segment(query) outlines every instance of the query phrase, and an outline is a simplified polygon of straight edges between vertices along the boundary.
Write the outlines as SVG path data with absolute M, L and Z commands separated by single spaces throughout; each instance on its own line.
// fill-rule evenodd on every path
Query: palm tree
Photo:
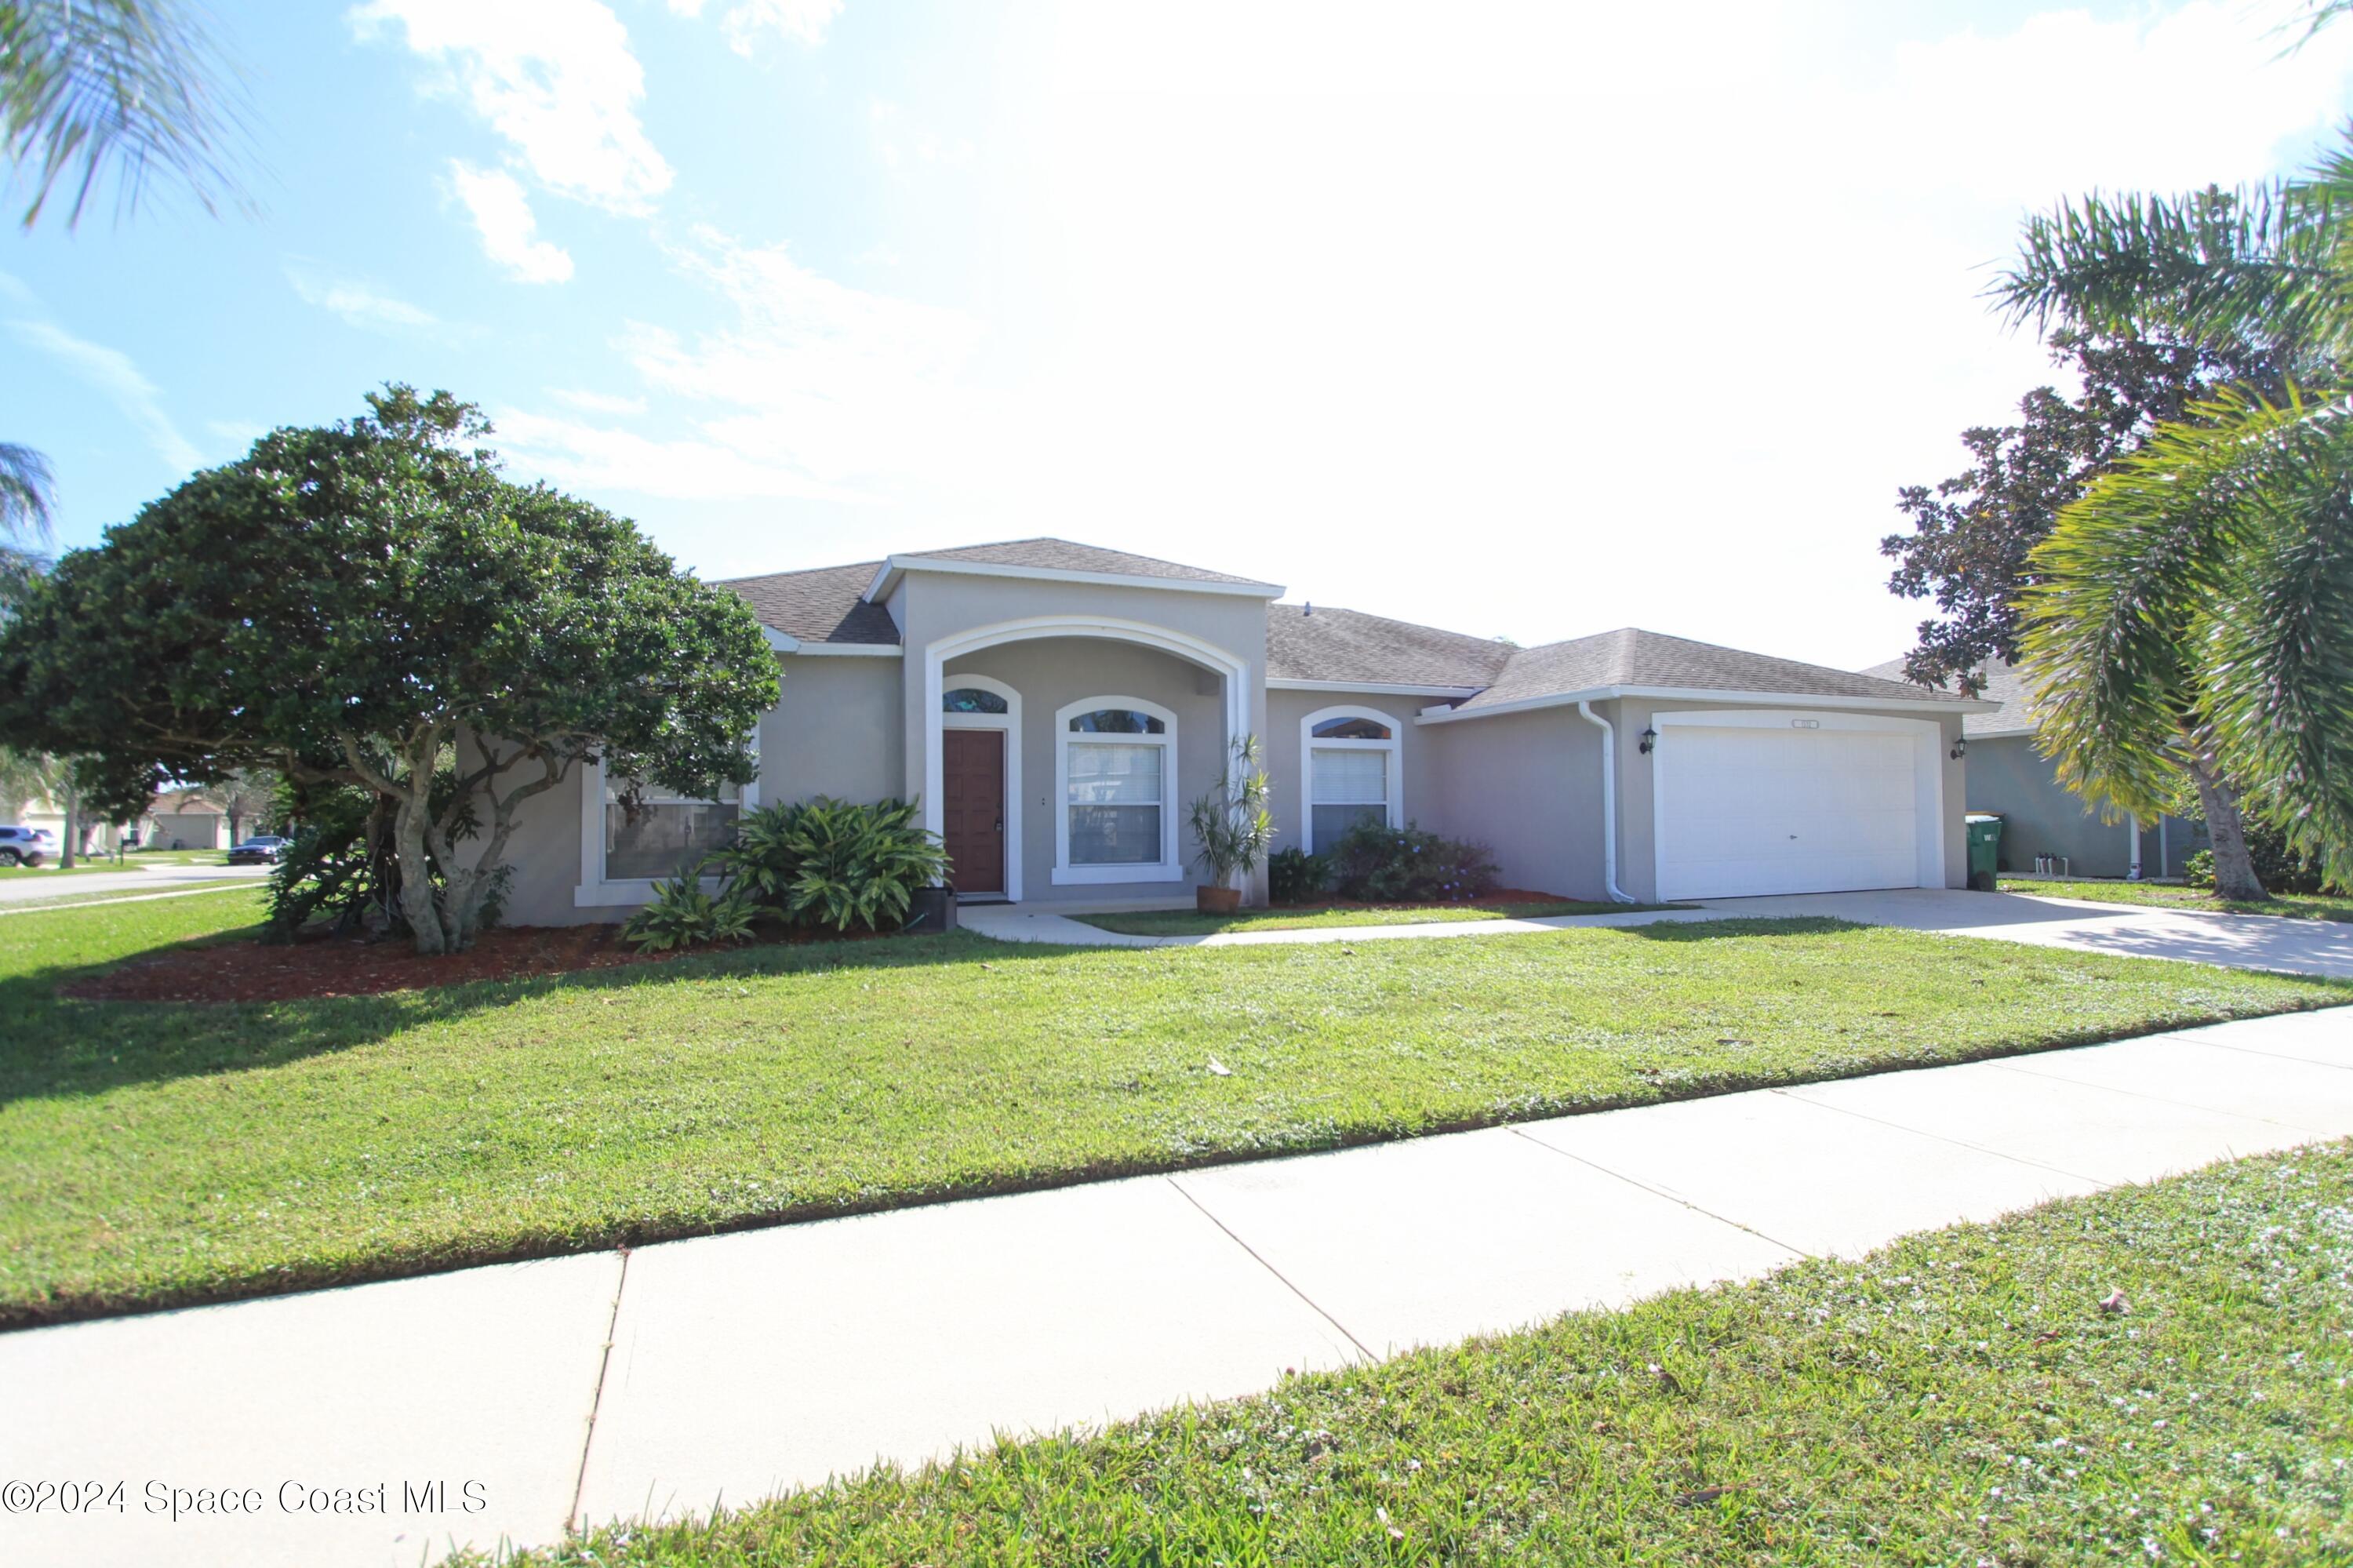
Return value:
M 76 225 L 95 195 L 111 181 L 119 211 L 134 210 L 148 194 L 150 176 L 166 175 L 211 212 L 223 198 L 241 200 L 232 167 L 242 133 L 242 105 L 197 12 L 179 0 L 0 0 L 0 140 L 9 163 L 32 187 L 22 224 L 33 228 L 54 195 L 69 196 L 68 227 Z
M 96 193 L 111 181 L 119 212 L 134 211 L 149 191 L 151 175 L 168 175 L 212 212 L 223 197 L 242 201 L 232 167 L 243 132 L 242 105 L 222 83 L 233 80 L 192 8 L 177 0 L 0 0 L 0 147 L 10 168 L 30 186 L 21 226 L 30 230 L 60 188 L 71 193 L 66 225 L 75 227 Z M 17 546 L 49 537 L 53 479 L 47 460 L 29 447 L 0 441 L 0 608 L 16 596 L 38 569 L 39 560 Z
M 2340 883 L 2353 878 L 2353 141 L 2303 177 L 2254 190 L 2084 199 L 2028 222 L 2020 260 L 1994 290 L 2014 318 L 2105 332 L 2164 331 L 2202 344 L 2264 346 L 2294 370 L 2286 395 L 2273 399 L 2236 387 L 2164 427 L 2063 511 L 2033 559 L 2043 582 L 2026 595 L 2022 652 L 2042 683 L 2042 741 L 2072 789 L 2112 809 L 2155 813 L 2179 769 L 2196 783 L 2213 834 L 2218 888 L 2225 896 L 2263 897 L 2240 831 L 2241 799 Z

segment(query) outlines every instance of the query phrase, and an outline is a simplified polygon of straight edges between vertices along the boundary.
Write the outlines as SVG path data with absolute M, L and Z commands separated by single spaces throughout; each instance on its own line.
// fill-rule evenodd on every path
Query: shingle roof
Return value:
M 1983 667 L 1984 683 L 1981 700 L 2000 704 L 2000 711 L 1970 714 L 1964 716 L 1964 735 L 1971 736 L 2031 733 L 2034 726 L 2033 693 L 2022 674 L 2005 661 L 1991 659 Z M 1903 680 L 1905 661 L 1902 656 L 1862 671 L 1862 674 Z M 1944 689 L 1915 686 L 1914 691 L 1943 694 Z
M 1528 649 L 1514 654 L 1494 683 L 1461 705 L 1466 712 L 1537 698 L 1612 686 L 1732 691 L 1913 702 L 1958 697 L 1884 679 L 1753 653 L 1630 628 Z
M 864 602 L 860 597 L 881 567 L 881 562 L 865 563 L 725 580 L 712 585 L 732 589 L 747 601 L 763 623 L 804 642 L 897 645 L 901 639 L 895 624 L 882 606 Z
M 1268 607 L 1267 655 L 1270 679 L 1366 682 L 1371 683 L 1484 687 L 1500 673 L 1512 651 L 1502 642 L 1340 609 L 1275 603 Z
M 1050 537 L 1041 537 L 927 551 L 901 553 L 900 559 L 956 562 L 1195 582 L 1264 586 L 1260 579 L 1227 574 L 1138 555 Z

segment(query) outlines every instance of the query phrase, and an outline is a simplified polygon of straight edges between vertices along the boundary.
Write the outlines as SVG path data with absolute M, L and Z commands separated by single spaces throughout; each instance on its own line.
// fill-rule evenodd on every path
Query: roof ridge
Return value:
M 882 562 L 878 559 L 752 574 L 733 577 L 705 579 L 711 586 L 725 586 L 739 583 L 767 580 L 777 577 L 805 576 L 825 572 L 878 568 Z

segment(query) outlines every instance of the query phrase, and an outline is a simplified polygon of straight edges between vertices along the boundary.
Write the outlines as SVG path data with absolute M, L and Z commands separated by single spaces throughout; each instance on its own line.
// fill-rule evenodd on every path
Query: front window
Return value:
M 733 840 L 741 794 L 736 785 L 724 785 L 717 799 L 701 800 L 674 795 L 625 779 L 607 779 L 605 789 L 605 878 L 609 881 L 659 879 L 680 874 Z
M 1057 882 L 1104 883 L 1182 879 L 1174 847 L 1176 821 L 1176 718 L 1172 711 L 1130 697 L 1098 697 L 1070 705 L 1056 715 L 1060 821 L 1057 824 Z
M 1363 822 L 1395 826 L 1402 818 L 1398 769 L 1400 726 L 1389 715 L 1370 710 L 1323 710 L 1302 722 L 1302 743 L 1307 775 L 1307 847 L 1311 853 L 1333 848 L 1348 830 Z
M 1163 746 L 1071 741 L 1067 758 L 1070 863 L 1079 865 L 1156 863 L 1162 859 L 1164 796 Z

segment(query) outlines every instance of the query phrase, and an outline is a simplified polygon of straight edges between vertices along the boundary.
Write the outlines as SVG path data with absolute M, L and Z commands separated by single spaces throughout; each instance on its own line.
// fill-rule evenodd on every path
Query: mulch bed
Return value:
M 1375 910 L 1427 908 L 1442 906 L 1483 907 L 1521 905 L 1587 902 L 1560 895 L 1529 890 L 1501 888 L 1473 898 L 1443 900 L 1414 900 L 1375 902 L 1357 901 L 1325 895 L 1302 904 L 1271 904 L 1261 911 L 1243 912 L 1306 914 L 1328 910 L 1356 909 Z
M 708 947 L 643 955 L 622 942 L 618 925 L 596 924 L 572 927 L 495 928 L 482 933 L 465 953 L 422 958 L 405 939 L 322 938 L 286 946 L 243 940 L 160 951 L 59 987 L 61 995 L 85 1000 L 156 1002 L 257 1002 L 355 996 L 481 981 L 522 979 L 655 962 L 688 954 L 731 950 Z M 876 933 L 858 933 L 846 938 L 829 931 L 768 932 L 750 946 L 871 938 Z

